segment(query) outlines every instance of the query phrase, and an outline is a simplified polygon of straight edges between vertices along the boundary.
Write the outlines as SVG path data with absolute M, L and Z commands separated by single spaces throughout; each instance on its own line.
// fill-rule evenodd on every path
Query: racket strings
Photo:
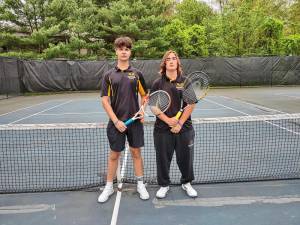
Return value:
M 182 94 L 183 96 L 183 100 L 188 104 L 193 104 L 197 102 L 198 101 L 196 93 L 192 85 L 190 85 L 185 89 L 184 90 Z
M 154 115 L 157 115 L 161 113 L 166 111 L 168 108 L 170 104 L 170 98 L 168 94 L 163 92 L 157 92 L 155 93 L 149 97 L 148 106 Z
M 191 104 L 196 103 L 197 101 L 205 96 L 209 87 L 209 81 L 207 77 L 203 73 L 199 72 L 195 72 L 188 77 L 185 83 L 183 94 L 183 98 L 186 103 Z

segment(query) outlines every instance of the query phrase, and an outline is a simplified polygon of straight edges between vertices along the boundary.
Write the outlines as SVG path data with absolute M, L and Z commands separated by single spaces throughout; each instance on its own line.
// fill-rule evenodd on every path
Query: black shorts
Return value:
M 109 142 L 111 150 L 118 152 L 124 151 L 125 147 L 126 135 L 130 147 L 137 148 L 143 147 L 144 145 L 144 135 L 143 124 L 138 120 L 129 125 L 128 126 L 126 130 L 122 133 L 117 129 L 111 120 L 110 120 L 107 127 L 107 135 Z

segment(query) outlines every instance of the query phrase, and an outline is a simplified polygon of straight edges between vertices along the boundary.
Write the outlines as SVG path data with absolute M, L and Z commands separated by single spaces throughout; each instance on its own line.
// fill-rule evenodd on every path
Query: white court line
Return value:
M 208 207 L 216 207 L 240 205 L 263 204 L 286 204 L 300 202 L 300 195 L 286 195 L 284 196 L 245 196 L 227 197 L 205 198 L 197 198 L 191 201 L 190 199 L 170 200 L 159 200 L 154 197 L 153 202 L 155 208 L 162 208 L 168 206 L 185 206 Z
M 129 147 L 127 143 L 126 142 L 126 146 L 125 153 L 122 165 L 121 172 L 120 171 L 120 165 L 119 163 L 117 173 L 118 185 L 118 189 L 116 198 L 113 212 L 112 216 L 111 223 L 110 225 L 116 225 L 117 223 L 118 215 L 120 204 L 121 199 L 123 182 L 122 180 L 125 175 L 126 165 L 127 164 L 128 152 Z M 117 162 L 120 163 L 120 162 L 121 161 Z
M 300 99 L 300 96 L 296 96 L 283 94 L 278 93 L 280 94 L 273 94 L 276 95 L 286 97 L 294 98 L 299 99 Z
M 240 102 L 244 104 L 251 105 L 251 106 L 263 109 L 270 111 L 272 111 L 282 113 L 287 113 L 285 112 L 274 109 L 259 105 L 252 103 L 247 102 L 242 100 L 232 98 L 225 96 L 219 96 L 226 99 L 230 99 L 231 100 Z
M 9 126 L 9 124 L 13 124 L 15 123 L 23 120 L 37 115 L 43 112 L 46 112 L 47 111 L 58 107 L 69 103 L 73 101 L 74 100 L 70 100 L 70 101 L 65 102 L 52 107 L 48 108 L 37 113 L 32 114 L 28 116 L 22 118 L 12 122 L 8 123 Z
M 239 113 L 245 115 L 250 116 L 250 114 L 248 114 L 239 110 L 237 110 L 228 106 L 226 106 L 220 103 L 218 103 L 214 101 L 206 99 L 202 99 L 205 101 L 215 104 L 220 106 L 231 110 Z
M 192 111 L 194 112 L 195 111 L 207 111 L 220 110 L 224 108 L 210 108 L 206 109 L 200 108 L 201 109 L 196 108 Z
M 251 116 L 251 115 L 241 111 L 224 105 L 211 100 L 205 99 L 204 100 L 220 106 L 224 106 L 222 107 L 229 109 L 233 111 L 238 112 L 245 115 L 250 116 Z M 267 121 L 263 121 L 266 123 L 270 124 L 279 128 L 287 131 L 297 135 L 300 135 L 300 133 L 294 131 L 284 127 L 278 125 L 274 123 Z
M 2 114 L 0 114 L 0 118 L 2 116 L 4 116 L 8 114 L 16 112 L 27 109 L 43 104 L 55 101 L 64 101 L 62 100 L 57 100 L 53 99 L 55 100 L 50 100 L 36 104 L 26 107 L 22 108 L 12 111 Z M 74 101 L 89 100 L 91 99 L 86 98 L 88 99 L 81 99 L 71 100 Z M 94 101 L 96 100 L 91 100 Z
M 82 115 L 97 114 L 106 114 L 106 112 L 89 112 L 85 113 L 43 113 L 38 115 L 52 116 L 67 115 Z
M 53 101 L 58 101 L 56 100 L 49 100 L 47 101 L 33 105 L 26 107 L 22 108 L 12 111 L 2 114 L 0 116 L 2 116 L 12 113 L 23 110 L 31 108 L 39 105 L 47 103 Z
M 50 205 L 48 204 L 38 204 L 34 205 L 23 205 L 5 206 L 1 206 L 0 209 L 0 214 L 18 214 L 31 213 L 44 211 L 51 210 L 55 211 L 55 204 Z

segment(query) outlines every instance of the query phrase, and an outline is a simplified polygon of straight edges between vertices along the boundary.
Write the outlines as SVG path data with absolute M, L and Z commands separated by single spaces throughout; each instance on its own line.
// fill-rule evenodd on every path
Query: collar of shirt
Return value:
M 130 64 L 129 67 L 127 69 L 123 70 L 122 70 L 116 65 L 115 67 L 115 71 L 120 72 L 132 72 L 132 68 Z
M 181 83 L 183 81 L 183 77 L 181 75 L 177 75 L 176 79 L 175 80 L 171 80 L 166 76 L 168 75 L 164 74 L 163 75 L 164 80 L 169 82 L 172 83 Z

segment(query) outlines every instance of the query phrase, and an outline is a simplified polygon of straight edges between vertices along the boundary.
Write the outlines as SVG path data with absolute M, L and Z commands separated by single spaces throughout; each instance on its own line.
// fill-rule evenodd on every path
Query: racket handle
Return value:
M 130 120 L 129 118 L 126 122 L 125 120 L 125 125 L 127 126 L 134 122 L 134 119 L 132 117 Z
M 182 110 L 178 111 L 178 112 L 175 117 L 178 121 L 179 119 L 180 118 L 182 114 Z

